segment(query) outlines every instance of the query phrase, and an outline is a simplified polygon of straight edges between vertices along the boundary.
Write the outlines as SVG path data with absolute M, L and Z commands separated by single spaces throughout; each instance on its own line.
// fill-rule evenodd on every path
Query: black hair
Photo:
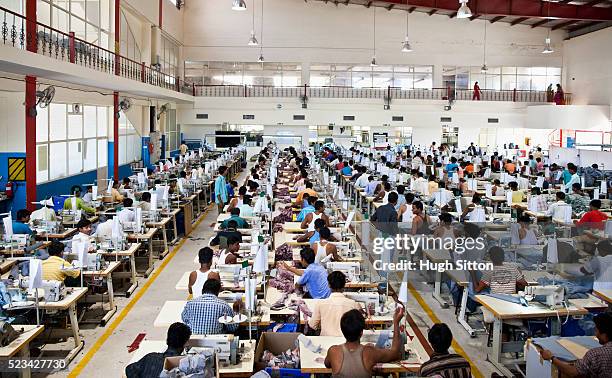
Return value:
M 395 192 L 390 192 L 387 198 L 389 203 L 394 204 L 396 204 L 398 200 L 399 197 L 397 193 Z
M 133 200 L 130 198 L 126 198 L 128 197 L 124 198 L 122 202 L 124 207 L 131 207 L 133 204 Z
M 174 322 L 168 329 L 166 341 L 167 346 L 175 350 L 183 350 L 186 344 L 189 340 L 191 336 L 191 329 L 185 324 L 181 322 Z
M 319 232 L 319 233 L 321 239 L 329 240 L 331 235 L 331 233 L 330 229 L 326 227 L 322 227 Z
M 581 190 L 582 188 L 581 184 L 579 183 L 573 183 L 572 185 L 572 189 L 575 190 Z
M 520 223 L 531 223 L 532 220 L 529 215 L 524 214 L 520 216 L 517 221 Z
M 325 227 L 326 225 L 325 220 L 320 218 L 314 221 L 314 225 L 315 229 L 319 229 Z
M 413 204 L 412 205 L 416 207 L 417 209 L 422 210 L 424 209 L 423 204 L 421 201 L 415 201 L 411 203 Z
M 241 195 L 245 195 L 247 192 L 247 187 L 245 186 L 241 186 L 238 191 L 238 194 Z
M 227 246 L 232 245 L 240 242 L 240 240 L 237 236 L 231 235 L 230 234 L 227 238 Z
M 518 189 L 518 183 L 516 181 L 512 181 L 508 183 L 508 185 L 512 190 L 517 189 Z
M 451 223 L 452 221 L 452 215 L 448 213 L 441 213 L 439 216 L 439 220 L 444 223 Z
M 28 210 L 26 209 L 22 209 L 18 211 L 16 215 L 17 216 L 17 220 L 20 220 L 25 219 L 31 215 L 31 212 Z
M 599 242 L 596 247 L 599 252 L 600 255 L 605 256 L 612 254 L 612 243 L 610 240 L 606 239 Z
M 590 201 L 590 206 L 596 208 L 596 209 L 600 209 L 602 205 L 602 204 L 601 200 L 597 199 L 594 199 Z
M 82 190 L 80 186 L 79 185 L 75 185 L 71 187 L 70 193 L 74 195 L 75 195 L 77 191 L 78 192 L 80 193 Z
M 310 265 L 310 264 L 314 263 L 315 259 L 315 254 L 312 248 L 308 247 L 304 247 L 300 252 L 300 257 Z
M 83 217 L 82 217 L 77 224 L 76 227 L 78 229 L 84 228 L 91 225 L 91 223 L 87 218 Z
M 541 193 L 541 191 L 539 187 L 535 186 L 533 188 L 532 186 L 531 193 L 534 195 L 540 195 Z
M 56 240 L 53 240 L 48 248 L 48 254 L 51 256 L 60 256 L 63 252 L 65 248 L 64 244 Z
M 410 204 L 413 202 L 415 197 L 413 193 L 409 192 L 405 194 L 405 198 L 407 203 Z
M 593 318 L 594 322 L 599 332 L 607 335 L 609 342 L 612 337 L 612 313 L 606 312 L 598 315 Z
M 316 210 L 323 209 L 325 206 L 324 202 L 321 200 L 317 200 L 314 205 L 315 209 Z
M 489 249 L 489 255 L 494 265 L 501 265 L 504 261 L 505 257 L 505 253 L 503 249 L 498 246 L 494 246 Z
M 305 183 L 305 187 L 308 188 L 312 189 L 313 187 L 313 183 L 309 181 L 306 181 Z
M 405 186 L 403 185 L 398 185 L 397 188 L 397 192 L 399 195 L 403 195 L 405 192 Z
M 470 222 L 466 222 L 464 225 L 464 230 L 466 234 L 470 237 L 475 239 L 476 238 L 481 235 L 480 234 L 480 228 L 477 224 Z
M 180 177 L 182 178 L 186 178 L 187 176 L 187 175 L 186 171 L 181 171 L 179 174 Z
M 385 182 L 384 185 L 384 190 L 386 191 L 390 191 L 391 189 L 391 184 L 389 182 Z
M 355 342 L 359 341 L 362 335 L 363 331 L 365 327 L 365 319 L 362 313 L 358 309 L 354 309 L 345 313 L 341 318 L 340 327 L 343 334 L 347 342 Z
M 556 198 L 559 200 L 565 200 L 565 196 L 566 197 L 564 192 L 558 191 L 560 192 L 556 192 Z
M 224 166 L 222 166 L 218 168 L 218 173 L 221 175 L 223 175 L 225 172 L 227 168 Z
M 436 323 L 431 328 L 428 333 L 428 340 L 432 347 L 435 353 L 447 353 L 452 343 L 453 337 L 452 333 L 449 327 L 444 323 Z
M 221 283 L 219 280 L 212 278 L 214 279 L 207 279 L 203 286 L 202 290 L 202 294 L 213 294 L 217 297 L 221 289 Z
M 151 193 L 149 192 L 143 192 L 142 197 L 141 195 L 141 200 L 147 202 L 151 200 Z
M 250 195 L 244 195 L 243 198 L 243 204 L 249 206 L 250 206 L 252 200 L 252 196 Z
M 200 264 L 211 264 L 213 259 L 213 251 L 212 249 L 208 247 L 203 247 L 205 248 L 200 249 L 198 253 L 198 259 Z
M 233 209 L 232 207 L 231 214 L 233 216 L 239 216 L 240 214 L 240 209 L 236 207 L 234 207 Z
M 345 288 L 346 280 L 346 275 L 340 271 L 333 271 L 328 275 L 327 279 L 329 286 L 332 291 L 340 291 Z

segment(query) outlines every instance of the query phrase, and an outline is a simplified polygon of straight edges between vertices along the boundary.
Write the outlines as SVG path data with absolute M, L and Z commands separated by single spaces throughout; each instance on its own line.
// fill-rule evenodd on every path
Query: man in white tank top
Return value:
M 325 220 L 326 225 L 329 226 L 329 220 L 328 216 L 324 213 L 325 209 L 325 205 L 323 201 L 319 200 L 316 201 L 314 206 L 315 208 L 315 212 L 307 214 L 302 222 L 301 227 L 302 229 L 306 229 L 309 231 L 314 231 L 314 221 L 317 219 L 321 219 Z
M 240 248 L 240 242 L 238 238 L 234 236 L 229 236 L 227 240 L 227 248 L 221 251 L 218 261 L 218 265 L 231 264 L 236 264 L 238 260 L 238 252 Z
M 207 246 L 199 250 L 198 256 L 200 267 L 198 270 L 191 272 L 189 278 L 188 289 L 193 298 L 196 298 L 202 295 L 202 288 L 207 279 L 220 279 L 218 272 L 211 270 L 213 259 L 213 250 Z

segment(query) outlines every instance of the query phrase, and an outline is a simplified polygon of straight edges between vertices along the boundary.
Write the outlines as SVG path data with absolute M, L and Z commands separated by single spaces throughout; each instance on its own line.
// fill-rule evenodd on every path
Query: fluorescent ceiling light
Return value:
M 402 52 L 411 52 L 414 50 L 411 47 L 411 45 L 408 39 L 408 37 L 406 37 L 406 38 L 402 45 Z

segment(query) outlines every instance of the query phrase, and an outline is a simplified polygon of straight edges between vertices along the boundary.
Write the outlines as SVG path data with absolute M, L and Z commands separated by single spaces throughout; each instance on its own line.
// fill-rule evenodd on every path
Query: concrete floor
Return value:
M 217 209 L 212 207 L 200 220 L 198 225 L 180 247 L 161 261 L 156 261 L 156 273 L 164 261 L 169 260 L 160 272 L 147 280 L 140 278 L 138 290 L 129 298 L 117 298 L 118 311 L 106 327 L 94 326 L 80 329 L 85 341 L 84 349 L 69 366 L 70 376 L 75 376 L 74 368 L 79 368 L 81 377 L 120 377 L 131 358 L 127 348 L 140 333 L 145 333 L 148 340 L 165 340 L 166 328 L 153 328 L 154 321 L 165 300 L 185 300 L 188 293 L 175 290 L 175 285 L 183 273 L 195 269 L 194 257 L 212 234 L 211 224 L 217 219 Z M 486 361 L 486 334 L 472 339 L 459 324 L 454 315 L 454 308 L 443 309 L 431 296 L 432 286 L 418 282 L 415 286 L 430 310 L 426 311 L 410 293 L 408 307 L 410 313 L 425 336 L 433 322 L 428 311 L 452 328 L 456 341 L 468 357 L 477 367 L 481 374 L 474 376 L 488 377 L 495 371 L 494 367 Z M 62 377 L 68 376 L 67 372 L 63 372 L 45 376 Z M 246 172 L 241 172 L 238 182 L 242 182 L 246 176 Z M 89 358 L 86 364 L 81 363 L 84 357 Z M 92 354 L 88 355 L 93 346 L 96 350 Z M 144 288 L 145 283 L 150 285 Z

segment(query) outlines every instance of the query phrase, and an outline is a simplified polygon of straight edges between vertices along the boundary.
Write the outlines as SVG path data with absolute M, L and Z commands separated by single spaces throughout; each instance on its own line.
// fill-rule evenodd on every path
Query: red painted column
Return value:
M 37 157 L 36 144 L 36 115 L 29 112 L 36 107 L 36 76 L 26 76 L 25 97 L 25 119 L 26 179 L 26 207 L 30 210 L 34 210 L 35 206 L 31 203 L 36 201 L 36 161 Z M 37 52 L 37 28 L 36 24 L 37 16 L 37 0 L 26 0 L 26 47 L 29 52 Z
M 114 101 L 113 132 L 113 141 L 114 139 L 113 148 L 113 176 L 115 180 L 119 180 L 119 117 L 118 119 L 119 111 L 119 93 L 114 91 L 113 96 Z
M 26 164 L 25 168 L 26 172 L 26 207 L 31 211 L 35 210 L 35 205 L 32 203 L 36 201 L 36 151 L 36 116 L 34 112 L 30 113 L 32 109 L 36 109 L 36 77 L 30 76 L 26 76 L 25 101 L 25 121 Z
M 114 4 L 115 8 L 114 13 L 115 11 L 114 28 L 115 34 L 114 38 L 115 42 L 115 50 L 114 48 L 115 56 L 115 74 L 120 76 L 120 57 L 119 59 L 120 53 L 120 0 L 115 0 Z
M 159 0 L 159 11 L 158 9 L 159 18 L 158 22 L 159 24 L 159 28 L 162 29 L 163 19 L 163 0 Z

